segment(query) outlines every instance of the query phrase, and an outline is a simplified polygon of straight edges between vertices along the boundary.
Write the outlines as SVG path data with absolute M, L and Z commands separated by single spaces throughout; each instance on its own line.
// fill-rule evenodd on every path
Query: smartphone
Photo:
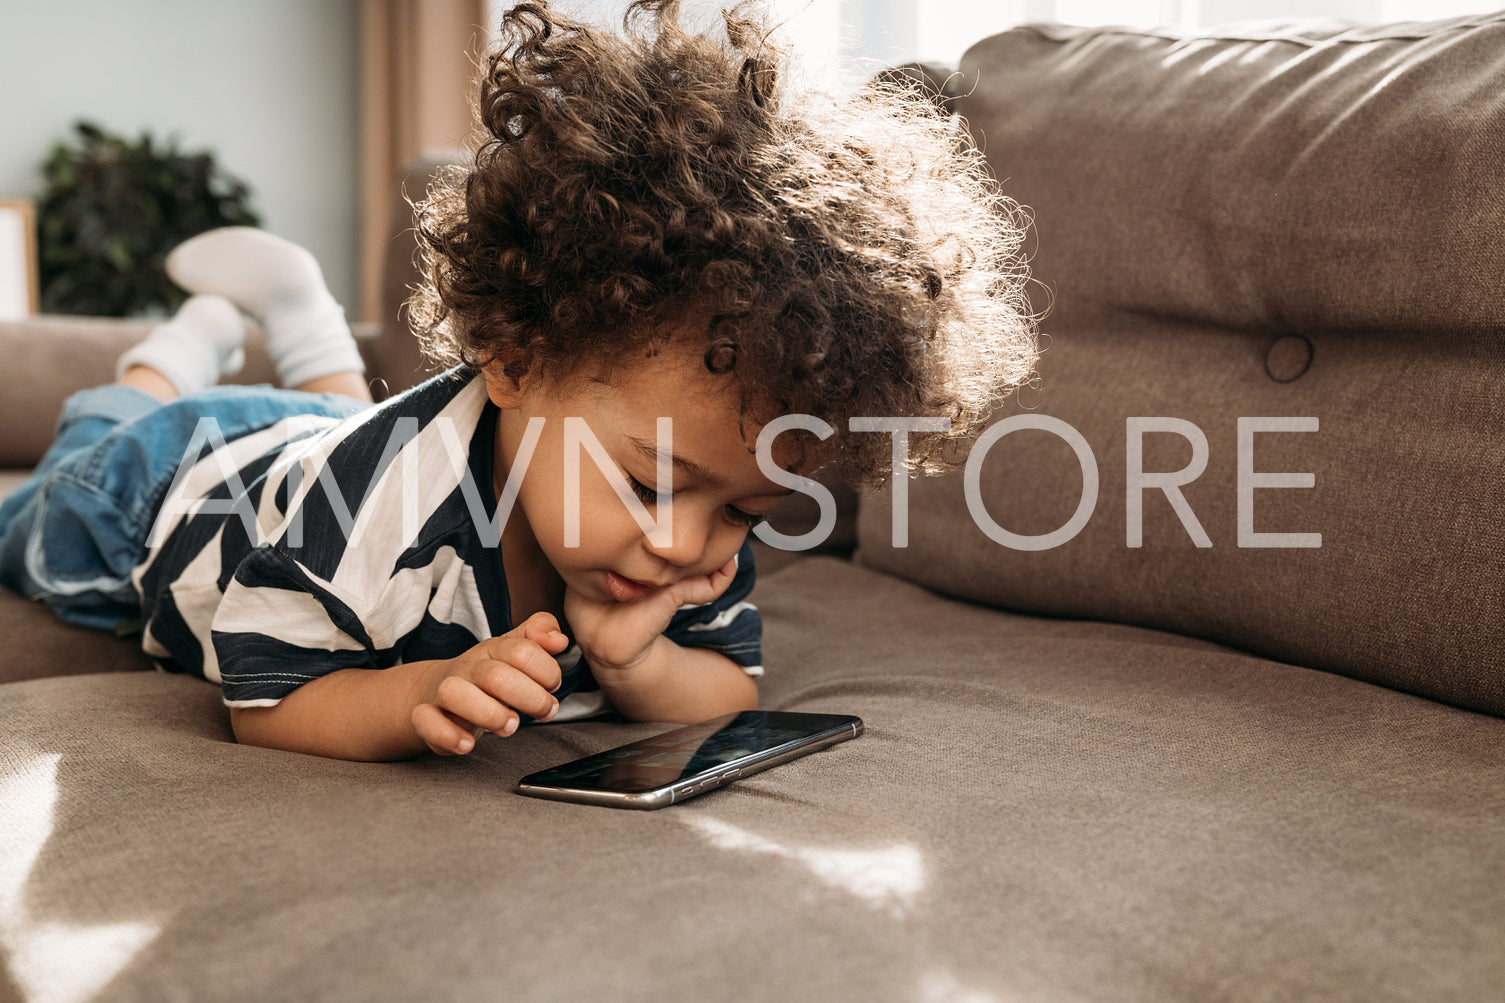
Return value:
M 768 711 L 743 711 L 661 734 L 526 776 L 519 783 L 517 793 L 535 797 L 631 809 L 661 808 L 861 734 L 864 725 L 858 716 Z

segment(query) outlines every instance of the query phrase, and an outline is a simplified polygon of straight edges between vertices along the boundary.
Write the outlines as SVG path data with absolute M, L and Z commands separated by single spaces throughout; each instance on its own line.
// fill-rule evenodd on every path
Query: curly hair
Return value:
M 850 416 L 942 416 L 951 419 L 951 433 L 916 433 L 911 440 L 911 465 L 929 471 L 948 467 L 946 442 L 975 435 L 999 396 L 1032 377 L 1036 353 L 1021 247 L 1029 221 L 1026 211 L 1001 194 L 962 127 L 898 74 L 842 99 L 785 85 L 787 62 L 753 3 L 722 11 L 725 37 L 691 33 L 679 24 L 677 0 L 635 0 L 618 37 L 528 0 L 503 16 L 500 47 L 488 56 L 478 106 L 486 137 L 469 163 L 439 176 L 416 211 L 423 277 L 408 314 L 435 361 L 479 367 L 501 362 L 508 372 L 578 373 L 593 364 L 608 372 L 630 358 L 651 355 L 672 331 L 704 339 L 706 368 L 737 379 L 745 414 L 814 414 L 837 430 L 818 450 L 855 484 L 878 483 L 892 470 L 888 437 L 847 433 Z

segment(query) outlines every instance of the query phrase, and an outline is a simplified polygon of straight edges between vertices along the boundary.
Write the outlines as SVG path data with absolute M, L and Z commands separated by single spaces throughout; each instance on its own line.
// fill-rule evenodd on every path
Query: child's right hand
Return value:
M 473 748 L 478 727 L 505 737 L 515 732 L 519 722 L 519 711 L 543 722 L 552 718 L 559 708 L 552 692 L 560 686 L 561 672 L 553 656 L 564 651 L 570 643 L 553 615 L 540 611 L 506 634 L 480 642 L 456 658 L 436 662 L 411 713 L 411 723 L 417 736 L 437 755 L 464 755 Z

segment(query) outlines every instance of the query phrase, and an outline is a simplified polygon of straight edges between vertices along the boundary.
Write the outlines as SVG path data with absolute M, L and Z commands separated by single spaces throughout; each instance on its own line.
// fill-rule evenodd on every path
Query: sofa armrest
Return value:
M 74 391 L 113 380 L 114 362 L 123 350 L 145 336 L 154 323 L 149 320 L 124 320 L 105 318 L 46 316 L 0 324 L 0 358 L 6 359 L 5 376 L 0 382 L 0 466 L 30 466 L 38 460 L 50 442 L 63 400 Z
M 0 358 L 6 362 L 0 381 L 0 467 L 30 467 L 37 462 L 50 444 L 63 401 L 74 392 L 113 381 L 115 361 L 124 350 L 144 338 L 161 319 L 147 318 L 128 319 L 66 316 L 41 316 L 18 321 L 0 322 Z M 246 344 L 246 365 L 232 380 L 242 384 L 273 383 L 275 373 L 259 330 L 252 325 Z M 375 354 L 376 325 L 352 325 L 370 377 L 378 377 Z

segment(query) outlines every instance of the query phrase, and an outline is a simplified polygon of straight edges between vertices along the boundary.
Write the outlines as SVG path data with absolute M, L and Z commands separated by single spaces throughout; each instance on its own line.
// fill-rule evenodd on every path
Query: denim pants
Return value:
M 349 398 L 256 386 L 218 386 L 165 403 L 131 386 L 109 385 L 78 392 L 65 401 L 54 442 L 29 479 L 0 504 L 0 585 L 46 603 L 65 621 L 102 629 L 114 629 L 139 617 L 139 600 L 129 576 L 142 557 L 155 514 L 203 418 L 217 421 L 217 434 L 226 441 L 297 415 L 343 417 L 370 405 Z

